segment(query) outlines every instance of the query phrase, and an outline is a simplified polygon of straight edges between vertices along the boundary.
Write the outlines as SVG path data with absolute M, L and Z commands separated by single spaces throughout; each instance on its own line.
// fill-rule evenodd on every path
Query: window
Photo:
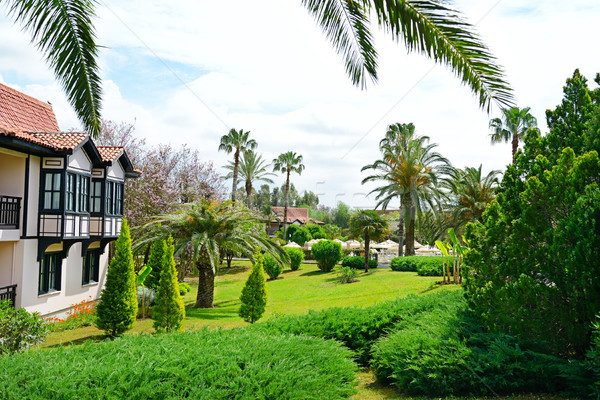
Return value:
M 114 191 L 115 183 L 113 182 L 107 182 L 106 185 L 106 201 L 105 212 L 112 215 L 113 213 L 113 209 L 114 201 L 113 203 L 114 195 Z
M 61 280 L 62 258 L 60 257 L 60 253 L 49 253 L 44 255 L 40 262 L 38 294 L 43 294 L 61 290 Z
M 82 284 L 88 284 L 98 282 L 99 272 L 99 263 L 100 253 L 99 249 L 94 249 L 86 251 L 83 265 Z
M 119 215 L 123 215 L 123 193 L 124 185 L 119 183 L 115 185 L 115 203 L 114 210 L 115 214 Z
M 90 211 L 94 213 L 101 213 L 102 191 L 102 181 L 98 180 L 93 180 L 91 187 L 91 207 Z
M 123 183 L 107 181 L 106 186 L 106 206 L 105 210 L 106 214 L 113 215 L 123 215 L 123 201 L 124 187 Z
M 76 207 L 77 177 L 76 175 L 69 173 L 67 176 L 66 200 L 66 210 L 71 211 L 75 211 Z
M 43 192 L 44 194 L 44 209 L 49 210 L 58 210 L 60 207 L 61 183 L 61 173 L 52 173 L 48 172 L 45 173 L 44 188 Z
M 89 178 L 85 176 L 78 175 L 78 196 L 79 198 L 77 208 L 78 212 L 88 212 L 88 201 L 89 189 L 88 191 L 89 183 Z

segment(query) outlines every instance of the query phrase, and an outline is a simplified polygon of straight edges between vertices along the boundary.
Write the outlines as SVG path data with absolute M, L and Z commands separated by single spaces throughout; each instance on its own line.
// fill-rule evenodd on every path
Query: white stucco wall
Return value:
M 25 169 L 26 155 L 18 155 L 19 153 L 8 154 L 4 152 L 0 152 L 0 195 L 14 196 L 23 198 L 24 196 Z
M 111 166 L 107 167 L 107 177 L 110 178 L 119 180 L 124 181 L 125 177 L 125 175 L 124 170 L 119 162 L 114 162 Z
M 36 236 L 38 232 L 39 215 L 38 214 L 40 180 L 40 165 L 41 161 L 40 157 L 30 156 L 29 181 L 28 209 L 27 232 L 27 236 Z
M 87 155 L 83 149 L 84 148 L 78 148 L 73 154 L 68 156 L 67 165 L 67 169 L 72 171 L 81 172 L 91 173 L 92 167 L 91 162 Z
M 82 278 L 83 258 L 81 254 L 81 243 L 74 244 L 70 249 L 67 257 L 63 260 L 61 278 L 61 291 L 38 296 L 39 264 L 36 259 L 37 251 L 37 240 L 31 239 L 18 242 L 17 249 L 16 266 L 23 266 L 17 278 L 17 306 L 22 307 L 31 312 L 39 312 L 43 317 L 52 316 L 62 317 L 71 306 L 84 300 L 97 300 L 104 285 L 108 261 L 108 251 L 100 257 L 99 283 L 92 284 L 83 286 L 81 282 Z M 52 248 L 56 250 L 56 245 Z
M 0 242 L 0 287 L 8 286 L 14 284 L 13 275 L 13 249 L 17 242 Z

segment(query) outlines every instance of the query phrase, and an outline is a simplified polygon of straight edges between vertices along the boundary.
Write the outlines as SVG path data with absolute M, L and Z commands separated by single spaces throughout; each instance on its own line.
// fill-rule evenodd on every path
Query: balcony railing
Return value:
M 20 218 L 21 197 L 5 196 L 1 195 L 0 198 L 0 229 L 4 228 L 19 229 Z
M 16 284 L 8 286 L 4 287 L 0 287 L 0 301 L 9 300 L 12 302 L 14 308 L 16 296 L 16 290 L 17 286 Z

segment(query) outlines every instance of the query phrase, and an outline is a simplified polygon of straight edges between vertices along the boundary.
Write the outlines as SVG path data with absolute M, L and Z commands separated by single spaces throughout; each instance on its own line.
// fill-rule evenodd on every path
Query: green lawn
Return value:
M 397 272 L 386 269 L 375 269 L 359 275 L 358 282 L 347 284 L 338 284 L 336 272 L 326 273 L 320 272 L 315 264 L 303 264 L 298 271 L 285 271 L 277 280 L 267 281 L 268 299 L 267 310 L 261 322 L 279 314 L 302 314 L 310 310 L 319 310 L 332 307 L 349 306 L 363 307 L 404 296 L 411 293 L 423 294 L 436 290 L 449 290 L 435 285 L 436 277 L 421 277 L 413 272 Z M 248 325 L 237 315 L 240 304 L 239 298 L 243 286 L 250 272 L 251 264 L 247 261 L 238 261 L 233 263 L 231 268 L 222 268 L 216 278 L 214 308 L 208 309 L 193 309 L 197 288 L 197 277 L 185 278 L 193 289 L 183 298 L 187 308 L 184 329 L 196 329 L 207 326 L 213 328 L 232 328 Z M 64 344 L 77 344 L 89 339 L 103 340 L 103 332 L 93 327 L 83 327 L 67 331 L 51 333 L 42 347 Z M 134 327 L 128 334 L 153 331 L 151 319 L 137 321 Z

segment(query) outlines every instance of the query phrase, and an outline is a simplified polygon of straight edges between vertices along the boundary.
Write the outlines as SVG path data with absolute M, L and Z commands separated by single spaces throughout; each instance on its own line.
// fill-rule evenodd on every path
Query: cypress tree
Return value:
M 161 271 L 167 249 L 166 240 L 160 239 L 152 243 L 148 260 L 147 265 L 152 268 L 150 273 L 144 282 L 144 286 L 150 288 L 154 289 L 158 289 L 161 275 Z
M 244 286 L 240 299 L 242 303 L 238 314 L 247 322 L 253 323 L 262 317 L 266 308 L 267 299 L 266 280 L 263 265 L 263 257 L 258 250 L 255 253 L 255 262 L 253 269 Z
M 180 293 L 175 264 L 173 239 L 170 235 L 167 241 L 162 264 L 156 304 L 153 310 L 154 328 L 159 332 L 164 329 L 167 332 L 177 331 L 182 329 L 182 321 L 185 316 L 185 309 Z
M 116 242 L 115 256 L 110 263 L 107 272 L 105 286 L 101 293 L 97 309 L 97 317 L 96 324 L 99 329 L 106 331 L 108 336 L 115 337 L 132 328 L 138 312 L 138 307 L 133 257 L 131 249 L 131 239 L 127 220 L 123 218 L 120 234 Z

